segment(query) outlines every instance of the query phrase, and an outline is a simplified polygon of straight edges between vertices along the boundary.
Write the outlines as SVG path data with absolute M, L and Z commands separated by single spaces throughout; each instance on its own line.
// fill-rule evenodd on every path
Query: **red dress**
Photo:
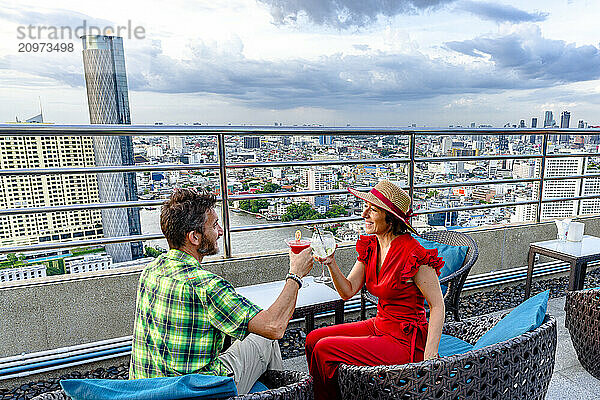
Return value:
M 430 265 L 438 275 L 445 262 L 437 254 L 437 249 L 429 250 L 424 248 L 409 234 L 402 234 L 393 240 L 378 274 L 377 263 L 379 247 L 376 236 L 361 236 L 356 245 L 359 260 L 366 265 L 365 283 L 368 291 L 379 298 L 376 317 L 365 321 L 331 326 L 313 331 L 306 337 L 306 352 L 309 370 L 314 380 L 315 400 L 327 399 L 331 400 L 340 398 L 337 382 L 336 370 L 340 363 L 371 366 L 382 365 L 391 365 L 422 361 L 426 341 L 428 325 L 424 307 L 424 297 L 414 282 L 408 282 L 416 273 L 420 265 Z

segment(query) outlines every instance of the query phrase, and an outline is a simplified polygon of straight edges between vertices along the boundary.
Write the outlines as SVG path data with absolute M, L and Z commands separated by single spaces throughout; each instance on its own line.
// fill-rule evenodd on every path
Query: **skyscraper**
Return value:
M 569 128 L 570 122 L 570 112 L 568 111 L 563 111 L 561 114 L 561 119 L 560 128 Z M 563 134 L 559 136 L 559 143 L 569 143 L 570 139 L 570 135 L 566 134 L 567 135 Z
M 568 111 L 563 111 L 561 114 L 561 121 L 560 128 L 569 128 L 570 122 L 570 112 Z
M 544 128 L 552 127 L 553 123 L 553 115 L 552 111 L 545 111 L 544 126 Z
M 82 36 L 83 46 L 83 58 L 90 119 L 91 124 L 131 124 L 123 43 L 122 37 L 97 35 Z M 94 138 L 95 159 L 98 166 L 134 165 L 132 140 L 130 136 L 99 136 Z M 135 173 L 98 174 L 99 198 L 101 202 L 112 202 L 135 201 L 137 197 Z M 138 207 L 101 210 L 105 237 L 125 236 L 141 234 L 141 227 Z M 142 242 L 106 245 L 106 249 L 116 263 L 143 256 Z
M 535 117 L 533 117 L 531 121 L 531 128 L 537 128 L 537 118 Z

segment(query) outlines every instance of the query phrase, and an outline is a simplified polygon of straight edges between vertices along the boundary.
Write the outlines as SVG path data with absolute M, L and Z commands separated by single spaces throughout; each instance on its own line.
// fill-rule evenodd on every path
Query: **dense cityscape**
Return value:
M 541 155 L 541 136 L 532 135 L 480 136 L 458 134 L 454 136 L 417 136 L 415 158 L 471 157 L 466 161 L 415 162 L 415 185 L 469 182 L 479 180 L 488 181 L 539 178 L 540 160 L 503 159 L 499 160 L 476 160 L 478 156 L 511 155 Z M 301 160 L 307 161 L 346 160 L 400 159 L 408 156 L 408 137 L 394 136 L 258 136 L 230 137 L 227 143 L 227 160 L 232 163 Z M 240 168 L 228 169 L 228 194 L 245 195 L 285 191 L 291 192 L 344 189 L 348 187 L 372 187 L 379 179 L 387 179 L 405 187 L 408 183 L 408 163 L 397 162 L 374 165 L 339 165 L 308 167 L 255 168 L 251 170 Z M 414 189 L 415 211 L 459 207 L 537 199 L 537 183 L 496 183 L 473 186 L 455 186 L 451 188 Z M 346 194 L 238 201 L 233 202 L 233 208 L 251 212 L 267 219 L 285 221 L 300 219 L 312 219 L 359 214 L 361 205 Z M 196 164 L 217 162 L 215 139 L 206 137 L 134 139 L 136 162 L 153 164 L 182 162 Z M 527 222 L 535 220 L 534 207 L 525 205 L 484 210 L 425 214 L 418 217 L 418 224 L 423 227 L 474 227 L 514 222 Z M 598 159 L 566 158 L 571 153 L 597 153 L 597 136 L 551 136 L 547 154 L 565 154 L 565 158 L 550 159 L 546 177 L 591 173 L 598 168 Z M 141 197 L 155 198 L 168 195 L 173 187 L 188 185 L 218 190 L 218 173 L 207 171 L 183 172 L 181 171 L 147 173 L 138 177 L 138 189 Z M 579 180 L 560 181 L 555 187 L 549 182 L 543 198 L 583 196 L 600 193 L 597 179 L 589 178 L 580 189 Z M 579 201 L 563 202 L 558 208 L 546 203 L 542 212 L 543 219 L 566 217 L 578 212 Z M 581 200 L 581 214 L 590 213 L 599 203 L 595 200 Z M 350 241 L 360 232 L 358 226 L 344 230 L 340 237 Z M 293 206 L 306 205 L 301 213 Z

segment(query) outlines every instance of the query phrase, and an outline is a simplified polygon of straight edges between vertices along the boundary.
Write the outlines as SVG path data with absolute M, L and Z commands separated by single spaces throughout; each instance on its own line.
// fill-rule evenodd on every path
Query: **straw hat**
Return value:
M 391 213 L 402 221 L 412 233 L 417 233 L 414 228 L 410 225 L 410 219 L 413 215 L 413 211 L 410 207 L 411 203 L 411 198 L 407 192 L 387 180 L 382 180 L 373 188 L 367 193 L 358 191 L 348 187 L 348 191 L 359 198 L 375 205 Z

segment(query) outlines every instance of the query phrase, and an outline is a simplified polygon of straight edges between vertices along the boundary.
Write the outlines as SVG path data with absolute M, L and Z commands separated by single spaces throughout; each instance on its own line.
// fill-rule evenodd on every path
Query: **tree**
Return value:
M 427 199 L 434 197 L 438 195 L 438 191 L 436 190 L 431 191 L 427 192 L 426 196 L 424 197 Z
M 330 206 L 329 210 L 326 212 L 325 217 L 330 218 L 334 218 L 347 215 L 347 211 L 346 210 L 343 206 L 334 204 Z
M 19 260 L 16 254 L 12 253 L 8 253 L 7 255 L 7 259 L 12 265 L 14 268 L 19 262 Z
M 298 204 L 292 204 L 286 209 L 286 213 L 282 217 L 282 222 L 289 222 L 295 220 L 310 220 L 323 218 L 323 215 L 314 210 L 310 204 L 306 203 L 302 203 Z
M 157 258 L 161 254 L 165 252 L 160 250 L 159 249 L 148 246 L 145 246 L 145 255 L 149 257 Z
M 240 209 L 254 213 L 257 213 L 262 209 L 268 208 L 269 204 L 270 203 L 266 200 L 258 199 L 255 199 L 251 200 L 241 200 L 239 205 Z
M 279 191 L 281 188 L 281 186 L 273 183 L 266 183 L 263 188 L 262 192 L 267 193 L 273 193 Z

